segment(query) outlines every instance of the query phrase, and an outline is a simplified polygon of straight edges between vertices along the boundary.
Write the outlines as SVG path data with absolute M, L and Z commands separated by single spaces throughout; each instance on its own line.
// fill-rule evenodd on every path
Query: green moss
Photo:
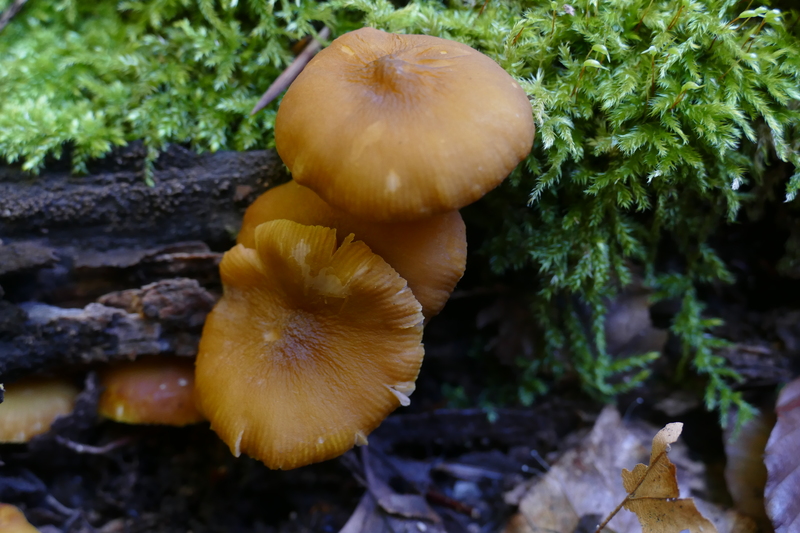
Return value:
M 385 0 L 282 1 L 174 0 L 81 3 L 32 1 L 0 36 L 0 154 L 10 161 L 23 160 L 25 169 L 39 171 L 46 155 L 71 145 L 76 172 L 84 170 L 86 161 L 130 140 L 144 138 L 152 157 L 168 142 L 191 143 L 197 150 L 243 149 L 270 146 L 275 104 L 254 118 L 247 115 L 263 91 L 291 59 L 290 43 L 326 24 L 337 34 L 364 24 L 396 32 L 425 33 L 462 41 L 489 54 L 521 82 L 531 98 L 538 131 L 533 154 L 487 202 L 486 225 L 492 236 L 482 248 L 496 274 L 518 269 L 537 273 L 530 308 L 545 333 L 545 350 L 535 361 L 525 361 L 518 395 L 526 402 L 542 390 L 542 370 L 564 372 L 563 351 L 587 390 L 604 398 L 641 383 L 653 354 L 615 361 L 606 351 L 603 332 L 606 302 L 631 279 L 630 262 L 646 266 L 646 281 L 660 298 L 679 298 L 683 305 L 671 328 L 683 341 L 685 360 L 708 379 L 706 402 L 709 408 L 747 407 L 729 385 L 736 377 L 714 353 L 719 342 L 707 333 L 715 322 L 704 317 L 696 286 L 729 281 L 733 277 L 707 243 L 709 235 L 723 223 L 734 221 L 746 196 L 739 191 L 761 179 L 765 161 L 776 158 L 798 167 L 800 42 L 795 34 L 797 15 L 729 0 L 581 0 L 571 4 L 497 0 L 412 1 L 401 8 Z M 669 273 L 655 270 L 657 245 L 666 238 L 674 242 L 685 261 L 681 269 Z M 800 186 L 800 172 L 785 185 L 786 200 L 793 200 Z

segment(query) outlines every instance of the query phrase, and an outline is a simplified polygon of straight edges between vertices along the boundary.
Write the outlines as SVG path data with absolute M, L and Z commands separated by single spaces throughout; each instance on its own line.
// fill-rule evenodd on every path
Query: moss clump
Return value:
M 525 361 L 518 395 L 525 401 L 542 388 L 540 369 L 564 370 L 556 354 L 568 348 L 574 368 L 588 391 L 607 397 L 643 381 L 653 353 L 616 361 L 606 352 L 603 332 L 606 302 L 631 279 L 630 262 L 642 264 L 657 298 L 679 298 L 683 304 L 671 328 L 683 341 L 685 360 L 708 379 L 706 402 L 709 408 L 747 407 L 729 383 L 737 378 L 714 352 L 721 342 L 707 333 L 716 322 L 704 317 L 697 284 L 731 281 L 732 275 L 706 242 L 717 226 L 734 220 L 747 195 L 740 191 L 761 180 L 765 161 L 776 158 L 798 167 L 800 40 L 793 32 L 798 14 L 732 0 L 581 0 L 571 4 L 497 0 L 451 0 L 448 4 L 418 0 L 399 7 L 386 0 L 281 1 L 171 0 L 82 3 L 65 0 L 32 2 L 0 36 L 0 154 L 10 161 L 23 160 L 25 169 L 39 170 L 46 155 L 71 145 L 75 169 L 81 171 L 88 160 L 132 139 L 144 139 L 152 157 L 168 142 L 190 143 L 199 150 L 236 149 L 269 146 L 274 109 L 252 118 L 247 114 L 262 92 L 291 59 L 290 44 L 325 23 L 337 34 L 364 24 L 395 32 L 425 33 L 462 41 L 487 53 L 522 82 L 532 101 L 539 133 L 531 157 L 485 205 L 492 236 L 482 248 L 496 273 L 527 269 L 538 274 L 530 307 L 547 340 L 541 358 Z M 682 268 L 667 272 L 656 269 L 657 244 L 672 239 L 684 260 Z M 800 172 L 785 185 L 787 200 L 792 201 L 800 188 Z

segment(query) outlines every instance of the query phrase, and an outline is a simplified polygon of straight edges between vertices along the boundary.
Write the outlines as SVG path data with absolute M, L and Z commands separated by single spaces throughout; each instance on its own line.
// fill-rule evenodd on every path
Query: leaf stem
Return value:
M 666 451 L 659 454 L 655 459 L 647 468 L 644 474 L 632 491 L 630 491 L 622 501 L 611 513 L 597 528 L 594 533 L 600 533 L 626 503 L 633 498 L 632 497 L 645 480 L 652 470 L 654 465 L 658 464 L 662 458 L 666 456 Z

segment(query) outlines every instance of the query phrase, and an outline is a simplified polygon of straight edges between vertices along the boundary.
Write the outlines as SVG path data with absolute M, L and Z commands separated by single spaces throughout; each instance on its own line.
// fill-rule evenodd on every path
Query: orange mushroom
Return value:
M 425 35 L 398 35 L 364 27 L 336 39 L 312 59 L 285 94 L 276 117 L 275 134 L 277 151 L 297 182 L 314 190 L 326 202 L 363 219 L 381 221 L 415 220 L 460 208 L 473 202 L 498 185 L 531 150 L 535 130 L 528 96 L 516 81 L 489 57 L 461 43 Z
M 15 506 L 10 504 L 0 503 L 0 532 L 5 533 L 39 533 L 39 530 L 30 524 L 20 509 Z
M 365 444 L 367 435 L 396 407 L 408 404 L 423 357 L 421 308 L 404 281 L 384 260 L 351 236 L 337 246 L 336 230 L 281 220 L 264 223 L 255 229 L 255 250 L 238 245 L 224 255 L 220 268 L 225 293 L 207 318 L 196 363 L 197 406 L 236 456 L 243 452 L 262 461 L 270 468 L 290 469 L 338 456 L 356 444 Z
M 0 442 L 11 443 L 23 443 L 38 435 L 48 431 L 52 423 L 58 417 L 72 413 L 79 390 L 68 380 L 53 378 L 26 378 L 5 386 L 5 396 L 0 408 Z
M 150 358 L 113 364 L 100 372 L 100 383 L 105 389 L 100 397 L 98 408 L 99 414 L 114 421 L 132 424 L 154 424 L 182 426 L 199 422 L 204 420 L 194 405 L 194 361 L 175 358 Z
M 306 225 L 319 225 L 336 229 L 340 244 L 344 237 L 352 233 L 386 261 L 408 282 L 408 286 L 422 306 L 423 315 L 429 319 L 440 312 L 464 272 L 467 248 L 464 221 L 456 210 L 419 221 L 394 223 L 380 223 L 361 220 L 343 211 L 330 206 L 311 190 L 291 181 L 271 189 L 257 199 L 246 211 L 237 242 L 249 248 L 255 248 L 255 228 L 261 223 L 278 219 L 286 219 Z

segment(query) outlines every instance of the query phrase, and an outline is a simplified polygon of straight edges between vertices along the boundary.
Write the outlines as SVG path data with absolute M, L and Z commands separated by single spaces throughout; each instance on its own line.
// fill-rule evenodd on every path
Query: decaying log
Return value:
M 269 185 L 286 178 L 280 159 L 272 151 L 227 152 L 199 155 L 177 146 L 170 147 L 156 162 L 153 187 L 148 186 L 143 179 L 144 148 L 136 143 L 97 164 L 98 173 L 85 176 L 73 176 L 67 171 L 49 171 L 35 177 L 11 167 L 0 167 L 0 238 L 5 242 L 38 240 L 55 248 L 69 245 L 100 250 L 120 248 L 147 248 L 166 243 L 197 240 L 212 244 L 229 242 L 238 229 L 243 209 Z
M 58 257 L 53 249 L 34 242 L 23 241 L 4 245 L 0 242 L 0 276 L 11 273 L 49 266 L 57 261 Z
M 100 299 L 100 303 L 92 303 L 83 308 L 61 308 L 37 302 L 24 303 L 17 306 L 5 302 L 0 308 L 0 381 L 11 380 L 29 373 L 65 366 L 85 365 L 89 363 L 131 359 L 144 355 L 171 354 L 182 356 L 192 356 L 196 354 L 203 322 L 216 299 L 195 280 L 180 278 L 164 280 L 135 290 L 127 290 L 109 294 Z
M 288 178 L 274 151 L 233 152 L 199 155 L 179 146 L 170 146 L 155 163 L 152 188 L 144 181 L 145 148 L 139 143 L 134 143 L 89 166 L 89 176 L 70 175 L 68 161 L 54 161 L 41 176 L 32 176 L 13 166 L 0 166 L 0 381 L 62 366 L 161 353 L 194 355 L 204 318 L 215 299 L 204 287 L 219 288 L 218 265 L 223 252 L 233 245 L 245 208 L 267 188 Z

